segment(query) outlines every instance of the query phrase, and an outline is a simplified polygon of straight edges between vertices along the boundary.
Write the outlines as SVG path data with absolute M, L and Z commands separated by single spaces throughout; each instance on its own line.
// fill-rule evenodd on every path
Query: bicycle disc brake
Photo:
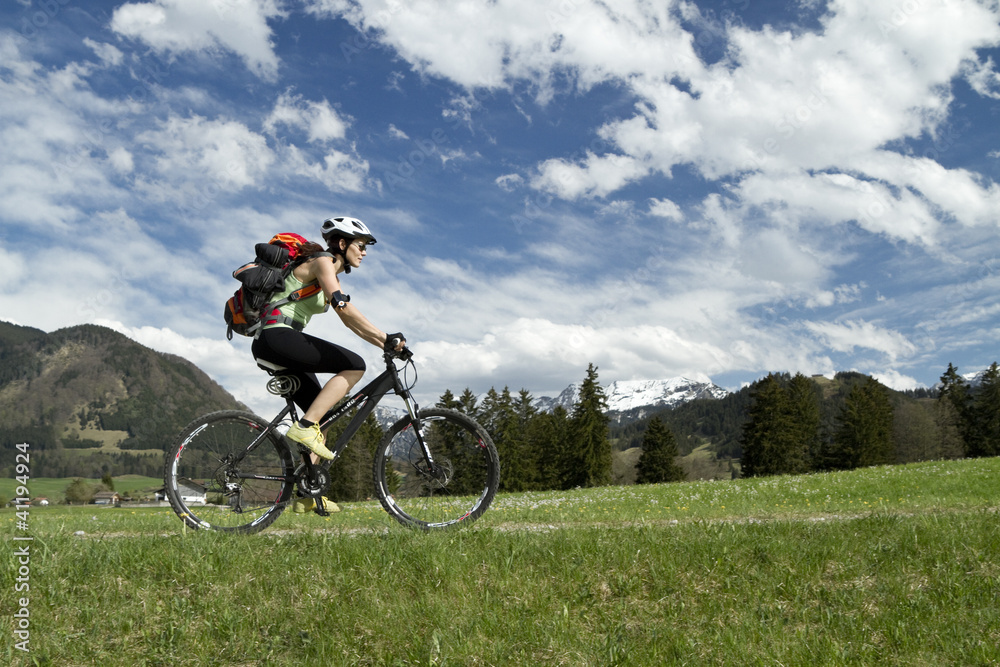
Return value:
M 415 466 L 418 472 L 427 482 L 429 486 L 443 489 L 447 487 L 453 477 L 454 471 L 453 464 L 448 459 L 436 460 L 431 468 L 425 465 L 419 466 Z

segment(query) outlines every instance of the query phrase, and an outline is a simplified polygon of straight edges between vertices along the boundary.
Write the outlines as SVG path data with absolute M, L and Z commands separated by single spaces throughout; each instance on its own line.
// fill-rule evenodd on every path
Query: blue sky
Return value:
M 229 273 L 252 255 L 252 244 L 282 230 L 315 237 L 325 216 L 348 213 L 366 221 L 379 239 L 361 269 L 344 280 L 353 301 L 384 331 L 405 331 L 419 357 L 421 396 L 432 402 L 444 389 L 528 388 L 534 395 L 553 395 L 597 364 L 602 381 L 702 376 L 732 390 L 773 370 L 821 374 L 857 369 L 900 389 L 932 385 L 951 362 L 971 373 L 996 360 L 1000 325 L 1000 7 L 992 0 L 645 2 L 483 0 L 161 0 L 131 3 L 18 0 L 0 7 L 0 305 L 5 319 L 47 330 L 89 322 L 108 325 L 155 349 L 185 356 L 257 410 L 271 409 L 245 340 L 225 341 L 221 306 L 236 286 Z M 378 368 L 379 351 L 354 337 L 332 315 L 314 320 L 312 331 L 360 351 Z

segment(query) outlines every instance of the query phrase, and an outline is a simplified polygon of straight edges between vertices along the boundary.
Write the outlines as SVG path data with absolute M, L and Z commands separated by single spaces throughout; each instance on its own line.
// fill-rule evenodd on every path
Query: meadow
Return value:
M 425 534 L 398 527 L 375 503 L 342 504 L 343 511 L 326 518 L 287 512 L 267 531 L 249 537 L 185 530 L 169 508 L 32 507 L 27 531 L 19 530 L 12 509 L 0 513 L 10 536 L 31 534 L 30 654 L 16 650 L 12 629 L 0 639 L 0 659 L 23 665 L 736 665 L 1000 665 L 1000 529 L 997 525 L 999 458 L 872 468 L 842 473 L 501 495 L 480 522 L 459 530 Z M 5 570 L 2 614 L 10 620 L 15 612 L 15 570 Z
M 65 501 L 65 489 L 74 480 L 70 478 L 39 478 L 30 478 L 30 490 L 33 498 L 43 496 L 53 503 L 61 503 Z M 116 491 L 123 494 L 130 492 L 139 496 L 152 496 L 152 492 L 163 487 L 163 479 L 133 475 L 123 475 L 113 479 Z M 8 500 L 14 498 L 18 483 L 15 478 L 0 479 L 0 497 Z M 98 485 L 102 480 L 99 479 L 80 478 L 90 486 Z

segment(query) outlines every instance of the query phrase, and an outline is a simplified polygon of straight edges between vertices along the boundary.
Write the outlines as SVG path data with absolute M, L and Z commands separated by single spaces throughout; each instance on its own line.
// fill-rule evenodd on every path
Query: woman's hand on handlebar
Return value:
M 406 341 L 405 336 L 401 333 L 387 334 L 386 340 L 383 346 L 384 351 L 392 356 L 404 359 L 408 359 L 412 356 L 412 352 L 405 345 Z

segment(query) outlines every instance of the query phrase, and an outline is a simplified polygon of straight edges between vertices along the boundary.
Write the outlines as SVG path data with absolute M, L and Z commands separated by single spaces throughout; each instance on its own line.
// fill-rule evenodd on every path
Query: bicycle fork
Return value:
M 402 399 L 409 415 L 415 438 L 419 446 L 423 459 L 426 463 L 426 471 L 422 471 L 415 466 L 417 470 L 429 478 L 435 480 L 443 486 L 448 484 L 447 471 L 444 467 L 437 464 L 429 448 L 424 440 L 418 406 L 408 391 L 398 392 Z

